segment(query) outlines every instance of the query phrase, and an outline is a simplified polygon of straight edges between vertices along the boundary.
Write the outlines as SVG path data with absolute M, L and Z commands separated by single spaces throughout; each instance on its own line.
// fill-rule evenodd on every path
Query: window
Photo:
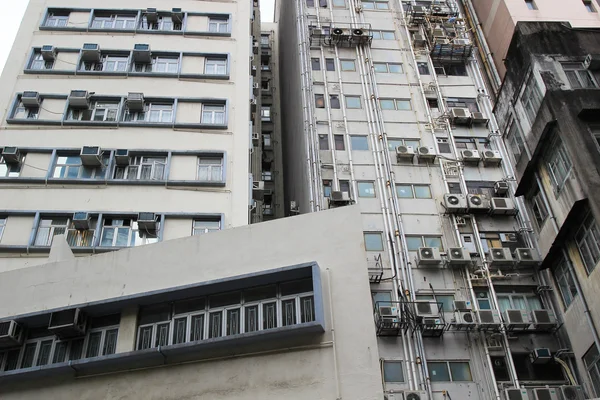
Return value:
M 402 64 L 396 63 L 374 62 L 373 65 L 375 72 L 380 73 L 393 73 L 400 74 L 404 73 Z
M 370 251 L 383 251 L 383 244 L 382 233 L 378 232 L 365 232 L 364 234 L 365 250 Z
M 198 167 L 197 180 L 202 181 L 223 181 L 223 157 L 206 157 L 202 157 L 198 157 Z
M 587 11 L 592 13 L 596 13 L 596 10 L 593 5 L 591 1 L 589 0 L 583 0 L 583 3 Z
M 447 362 L 428 362 L 428 368 L 430 377 L 432 382 L 448 382 L 452 381 L 456 382 L 461 381 L 472 381 L 472 376 L 469 364 L 468 362 L 451 361 Z
M 117 15 L 94 15 L 92 22 L 91 28 L 98 29 L 110 29 L 131 30 L 135 29 L 136 17 L 135 15 Z
M 430 295 L 416 295 L 416 300 L 418 301 L 422 300 L 427 301 L 437 302 L 440 307 L 440 311 L 447 312 L 454 312 L 454 295 L 442 295 L 438 294 L 434 295 L 432 294 Z
M 142 19 L 141 25 L 141 29 L 153 30 L 166 31 L 182 31 L 182 24 L 174 22 L 171 16 L 159 16 L 155 22 L 149 23 L 145 14 Z
M 325 108 L 324 95 L 322 94 L 315 94 L 315 107 L 318 108 Z
M 472 98 L 447 98 L 445 99 L 447 107 L 452 108 L 468 108 L 472 112 L 478 112 L 479 110 L 476 99 Z
M 71 121 L 83 121 L 106 122 L 113 122 L 117 120 L 119 108 L 119 103 L 115 102 L 103 102 L 97 101 L 88 109 L 69 109 L 69 111 L 67 119 Z
M 562 67 L 569 81 L 569 83 L 572 89 L 587 88 L 595 88 L 596 85 L 592 76 L 590 72 L 580 63 L 561 63 Z M 590 2 L 586 4 L 588 4 L 592 7 Z
M 438 75 L 453 76 L 468 76 L 467 68 L 465 64 L 449 64 L 441 65 L 436 63 L 434 66 L 435 70 Z
M 333 0 L 333 5 L 334 7 L 338 7 L 342 8 L 346 6 L 345 1 L 346 0 Z
M 261 109 L 261 121 L 264 122 L 270 122 L 271 120 L 270 112 L 271 110 L 269 106 L 262 106 Z
M 20 177 L 21 168 L 23 164 L 25 157 L 21 156 L 20 162 L 16 163 L 7 163 L 1 155 L 0 158 L 0 177 Z
M 270 88 L 270 80 L 268 79 L 263 79 L 261 82 L 261 90 L 266 91 L 268 91 Z
M 323 8 L 326 8 L 327 6 L 327 0 L 319 0 L 319 6 Z
M 271 139 L 272 137 L 270 133 L 268 134 L 264 134 L 262 135 L 263 143 L 263 147 L 267 148 L 270 147 L 271 147 Z
M 64 217 L 56 217 L 52 218 L 41 218 L 37 230 L 36 237 L 34 243 L 35 246 L 50 246 L 52 243 L 53 237 L 58 235 L 65 234 L 70 224 L 69 218 Z
M 105 247 L 129 247 L 143 245 L 158 242 L 158 230 L 152 231 L 144 229 L 140 229 L 137 222 L 132 219 L 105 218 L 103 223 L 100 246 Z
M 427 62 L 417 62 L 417 68 L 420 75 L 428 75 L 430 74 L 428 64 Z
M 48 61 L 44 60 L 42 54 L 38 52 L 35 52 L 31 61 L 29 68 L 35 70 L 49 70 L 53 69 L 54 63 L 53 59 Z
M 570 174 L 572 168 L 572 164 L 563 141 L 558 134 L 555 134 L 550 146 L 548 147 L 548 151 L 546 155 L 546 163 L 554 185 L 554 189 L 557 193 L 561 190 Z
M 403 372 L 402 361 L 398 361 L 384 360 L 383 363 L 384 381 L 388 383 L 404 383 L 404 376 Z
M 263 170 L 261 174 L 261 179 L 264 181 L 272 181 L 272 172 L 267 170 Z
M 596 396 L 600 395 L 600 354 L 595 344 L 593 344 L 583 357 L 583 360 L 589 375 L 590 376 L 594 391 Z
M 351 149 L 359 151 L 358 150 L 362 151 L 363 150 L 369 150 L 368 141 L 367 136 L 350 135 L 351 143 Z
M 387 110 L 411 110 L 411 101 L 407 99 L 380 99 L 380 104 L 382 109 Z
M 347 108 L 354 109 L 360 109 L 361 107 L 361 101 L 360 96 L 345 96 L 346 106 Z
M 537 10 L 537 7 L 533 0 L 525 0 L 525 3 L 528 9 L 531 10 Z
M 179 69 L 179 57 L 172 57 L 156 56 L 152 58 L 151 63 L 134 63 L 131 69 L 135 72 L 156 73 L 169 73 L 174 74 L 178 73 Z M 208 59 L 207 60 L 206 68 L 209 68 Z M 221 60 L 209 60 L 212 61 L 223 61 Z M 210 72 L 206 72 L 207 74 Z
M 135 180 L 161 180 L 165 179 L 165 174 L 167 157 L 161 156 L 131 156 L 127 166 L 116 166 L 114 174 L 114 179 Z
M 106 175 L 106 171 L 109 160 L 109 155 L 105 153 L 102 157 L 102 165 L 98 166 L 86 166 L 82 164 L 80 156 L 76 155 L 61 155 L 57 156 L 52 176 L 53 178 L 74 179 L 104 179 Z
M 530 123 L 532 125 L 535 120 L 538 110 L 541 105 L 542 101 L 542 93 L 538 86 L 537 82 L 535 79 L 535 75 L 532 71 L 528 80 L 525 86 L 525 88 L 521 96 L 521 103 L 524 109 Z
M 359 197 L 367 197 L 372 198 L 376 197 L 374 183 L 372 182 L 358 182 L 357 187 L 358 185 L 358 193 Z
M 520 156 L 525 150 L 525 146 L 522 138 L 519 131 L 518 124 L 516 121 L 513 121 L 510 127 L 506 136 L 506 140 L 508 143 L 516 160 L 519 160 Z
M 163 104 L 149 103 L 145 105 L 144 110 L 139 112 L 135 111 L 126 110 L 124 118 L 124 121 L 129 122 L 140 122 L 163 123 L 168 123 L 172 122 L 173 116 L 173 104 Z
M 389 9 L 389 5 L 387 1 L 388 0 L 362 0 L 362 3 L 363 9 L 368 10 L 387 10 Z
M 372 30 L 371 32 L 374 40 L 395 40 L 395 35 L 394 31 L 386 31 Z
M 600 231 L 594 217 L 590 211 L 577 231 L 575 237 L 576 243 L 583 262 L 588 274 L 594 270 L 599 260 L 600 262 Z
M 354 71 L 356 70 L 355 61 L 353 60 L 341 60 L 341 70 L 344 71 Z
M 427 364 L 431 382 L 451 382 L 450 374 L 447 362 L 433 362 L 429 361 Z
M 400 146 L 412 146 L 414 150 L 415 149 L 419 147 L 420 141 L 417 139 L 403 139 L 393 138 L 389 138 L 387 139 L 388 145 L 388 149 L 395 152 L 397 147 Z
M 339 150 L 341 151 L 345 150 L 345 146 L 344 139 L 343 135 L 334 135 L 335 150 Z
M 314 7 L 314 0 L 306 0 L 306 3 L 307 7 Z
M 375 291 L 377 292 L 372 292 L 372 298 L 373 306 L 376 307 L 388 305 L 391 305 L 392 298 L 391 296 L 391 292 Z
M 563 257 L 560 257 L 560 259 L 553 267 L 552 271 L 561 295 L 565 308 L 568 308 L 578 293 L 574 281 L 573 276 L 569 269 L 568 261 Z
M 18 119 L 37 119 L 39 116 L 39 108 L 37 108 L 25 107 L 20 101 L 15 110 L 13 118 Z
M 207 58 L 205 65 L 205 74 L 214 75 L 227 75 L 227 59 L 211 59 Z
M 214 33 L 227 33 L 229 29 L 228 26 L 228 19 L 222 18 L 209 18 L 209 32 Z
M 221 230 L 221 219 L 197 219 L 193 221 L 192 235 L 201 235 L 206 233 L 215 232 Z
M 330 95 L 330 105 L 332 109 L 340 109 L 341 105 L 340 104 L 339 96 L 337 95 Z
M 320 134 L 319 137 L 319 149 L 322 150 L 329 150 L 329 146 L 328 135 L 322 134 Z
M 340 190 L 340 191 L 350 193 L 350 182 L 347 180 L 339 180 Z
M 129 64 L 129 56 L 109 55 L 103 55 L 99 62 L 82 62 L 80 70 L 84 71 L 107 72 L 126 72 Z
M 203 104 L 202 111 L 201 124 L 220 125 L 225 125 L 225 105 L 217 105 Z M 263 113 L 264 109 L 268 110 L 267 117 L 270 122 L 270 107 L 261 107 L 261 120 L 265 121 L 264 120 L 265 116 Z
M 399 198 L 406 198 L 429 199 L 432 197 L 431 194 L 430 186 L 426 184 L 396 184 L 396 193 Z
M 69 13 L 67 13 L 53 12 L 48 14 L 45 24 L 46 27 L 65 27 L 67 26 L 69 17 Z
M 499 306 L 501 312 L 504 312 L 509 309 L 527 310 L 528 311 L 539 310 L 543 309 L 542 303 L 537 295 L 533 294 L 514 294 L 498 293 L 497 297 Z
M 533 213 L 539 229 L 541 229 L 549 214 L 548 210 L 545 205 L 543 199 L 540 189 L 536 187 L 533 194 L 530 199 L 530 202 Z
M 0 240 L 2 239 L 3 233 L 6 226 L 6 220 L 8 220 L 4 217 L 0 217 Z
M 331 180 L 323 180 L 324 197 L 328 198 L 329 197 L 331 196 L 332 188 L 332 184 Z
M 407 246 L 409 251 L 417 251 L 421 247 L 436 247 L 440 249 L 440 252 L 444 250 L 441 237 L 437 236 L 419 236 L 412 235 L 406 236 Z
M 326 58 L 325 61 L 326 70 L 329 71 L 335 71 L 335 64 L 334 59 L 330 58 Z
M 318 58 L 311 58 L 311 66 L 313 71 L 320 71 L 320 59 Z

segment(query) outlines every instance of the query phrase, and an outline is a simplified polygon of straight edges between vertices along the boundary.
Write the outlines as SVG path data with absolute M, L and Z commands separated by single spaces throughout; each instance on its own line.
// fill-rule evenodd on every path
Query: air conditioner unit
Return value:
M 331 194 L 330 198 L 332 201 L 341 202 L 349 202 L 352 200 L 351 199 L 348 192 L 336 191 L 332 191 Z
M 461 216 L 455 215 L 454 217 L 456 224 L 456 226 L 460 227 L 464 227 L 467 226 L 466 218 Z
M 41 103 L 41 99 L 39 93 L 35 91 L 24 91 L 21 96 L 21 101 L 23 105 L 24 106 L 30 108 L 37 108 L 39 107 Z
M 596 71 L 600 69 L 600 54 L 588 54 L 585 58 L 583 64 L 585 68 L 592 71 Z
M 142 212 L 138 214 L 137 221 L 138 227 L 140 230 L 151 231 L 155 231 L 158 227 L 158 216 L 154 213 L 146 212 Z
M 560 400 L 559 395 L 559 390 L 556 388 L 534 388 L 532 394 L 533 392 L 533 399 L 536 400 Z
M 264 181 L 253 181 L 253 188 L 251 189 L 260 191 L 264 190 Z
M 75 212 L 73 215 L 72 221 L 75 228 L 75 229 L 80 230 L 89 230 L 90 228 L 91 217 L 89 213 L 85 212 Z
M 56 335 L 60 339 L 66 339 L 85 335 L 87 326 L 87 318 L 81 309 L 77 308 L 64 310 L 51 313 L 48 327 L 48 331 Z
M 422 146 L 418 147 L 418 151 L 417 155 L 419 159 L 427 160 L 431 160 L 431 161 L 435 160 L 436 156 L 437 156 L 434 147 Z
M 253 89 L 259 89 L 260 87 L 259 83 L 253 83 Z
M 504 348 L 501 340 L 493 335 L 487 335 L 485 339 L 487 347 L 490 352 L 503 352 Z
M 80 152 L 80 156 L 82 165 L 89 166 L 98 166 L 102 165 L 102 149 L 98 146 L 83 146 Z
M 13 146 L 8 146 L 2 148 L 1 156 L 6 164 L 19 164 L 21 161 L 21 156 L 20 152 L 18 148 Z
M 57 52 L 56 48 L 52 45 L 43 45 L 41 48 L 40 52 L 42 56 L 42 58 L 46 61 L 51 61 L 55 60 Z
M 115 159 L 116 165 L 121 166 L 125 166 L 129 165 L 130 159 L 129 153 L 128 149 L 117 149 L 115 152 Z
M 148 64 L 152 62 L 152 58 L 149 44 L 135 44 L 133 51 L 133 61 L 137 63 L 143 63 Z
M 23 330 L 20 324 L 13 320 L 6 321 L 0 322 L 0 349 L 5 349 L 21 345 L 23 338 Z
M 439 318 L 429 317 L 425 317 L 421 319 L 421 325 L 431 328 L 436 329 L 443 325 L 442 320 Z
M 500 325 L 500 316 L 497 310 L 478 310 L 477 313 L 478 321 L 482 329 L 499 329 Z
M 481 160 L 481 156 L 477 150 L 466 149 L 468 150 L 461 150 L 461 154 L 463 162 L 477 162 Z
M 415 33 L 412 38 L 413 38 L 413 42 L 415 47 L 421 47 L 425 45 L 426 41 L 425 37 L 421 34 Z
M 531 313 L 531 319 L 533 324 L 533 328 L 537 330 L 543 330 L 555 328 L 558 322 L 555 315 L 553 311 L 549 310 L 533 310 Z
M 470 253 L 467 248 L 461 247 L 455 248 L 449 248 L 447 252 L 447 263 L 451 265 L 464 265 L 471 262 L 471 258 Z
M 353 38 L 361 38 L 365 36 L 366 36 L 367 33 L 365 29 L 359 28 L 354 28 L 351 30 L 351 34 Z
M 485 117 L 483 113 L 479 112 L 473 112 L 472 114 L 472 118 L 471 122 L 474 124 L 485 124 L 489 122 L 489 119 Z
M 505 389 L 505 396 L 506 400 L 530 400 L 530 398 L 526 389 L 518 389 L 512 388 L 514 389 Z
M 483 157 L 484 165 L 498 165 L 501 163 L 502 159 L 500 152 L 496 150 L 485 150 L 483 153 Z
M 72 90 L 68 97 L 68 101 L 69 107 L 77 109 L 88 109 L 90 104 L 89 103 L 89 96 L 88 91 L 80 90 Z
M 467 38 L 460 38 L 458 39 L 454 39 L 454 42 L 452 42 L 456 45 L 466 46 L 471 45 L 471 40 Z
M 471 117 L 471 113 L 469 109 L 467 108 L 452 108 L 450 111 L 451 116 L 453 123 L 458 124 L 466 124 L 470 122 Z
M 341 28 L 337 27 L 332 27 L 330 33 L 331 31 L 331 36 L 335 37 L 344 36 L 349 36 L 349 34 L 350 32 L 346 29 Z
M 531 323 L 530 319 L 529 314 L 526 310 L 514 309 L 509 309 L 504 312 L 505 321 L 505 325 L 506 323 L 508 329 L 524 329 L 528 328 Z
M 158 18 L 158 13 L 156 8 L 147 8 L 145 15 L 148 22 L 151 23 L 157 22 Z
M 427 398 L 427 393 L 423 391 L 415 391 L 409 390 L 411 391 L 405 391 L 403 392 L 404 398 L 404 400 L 426 400 Z
M 422 317 L 435 317 L 439 316 L 439 311 L 437 303 L 430 301 L 415 301 L 415 308 L 417 316 Z
M 143 93 L 131 92 L 129 92 L 127 98 L 126 104 L 128 109 L 132 111 L 142 111 L 144 110 L 145 102 Z
M 489 258 L 491 266 L 508 265 L 513 265 L 513 260 L 510 248 L 489 248 Z
M 425 15 L 427 11 L 427 7 L 424 6 L 414 5 L 413 4 L 412 9 L 413 15 L 417 16 L 421 16 Z
M 417 261 L 418 265 L 439 265 L 442 261 L 441 255 L 438 247 L 420 247 L 417 252 Z
M 513 201 L 509 198 L 493 197 L 491 200 L 492 209 L 491 213 L 494 215 L 514 215 L 518 212 L 514 205 Z
M 530 248 L 517 248 L 515 251 L 515 260 L 518 266 L 533 266 L 538 265 L 541 261 L 536 249 Z
M 472 311 L 472 305 L 471 301 L 459 300 L 455 300 L 453 303 L 455 312 L 456 311 Z
M 562 396 L 562 400 L 583 400 L 585 399 L 583 390 L 581 386 L 564 385 L 559 387 L 559 391 L 561 392 Z
M 176 23 L 181 23 L 183 22 L 184 14 L 181 8 L 172 8 L 171 19 Z
M 84 43 L 81 54 L 81 60 L 87 62 L 99 62 L 101 58 L 101 52 L 100 48 L 98 44 L 88 43 Z
M 444 206 L 448 213 L 466 213 L 468 208 L 466 196 L 462 194 L 448 194 L 448 193 L 444 195 Z
M 545 364 L 549 362 L 553 359 L 553 357 L 549 348 L 536 348 L 531 352 L 530 356 L 530 360 L 532 364 Z
M 470 326 L 474 327 L 475 326 L 477 322 L 475 318 L 475 316 L 472 311 L 459 311 L 455 312 L 455 323 L 460 327 L 466 327 Z
M 379 306 L 378 308 L 379 316 L 384 322 L 395 323 L 399 322 L 399 315 L 397 307 L 389 306 Z
M 475 194 L 467 194 L 467 201 L 469 209 L 469 212 L 485 212 L 490 210 L 490 202 L 485 195 Z
M 414 150 L 412 146 L 406 146 L 402 145 L 397 147 L 396 148 L 397 161 L 409 159 L 412 160 L 415 154 Z
M 497 196 L 504 196 L 508 193 L 509 187 L 508 183 L 504 181 L 497 181 L 494 186 L 494 191 Z

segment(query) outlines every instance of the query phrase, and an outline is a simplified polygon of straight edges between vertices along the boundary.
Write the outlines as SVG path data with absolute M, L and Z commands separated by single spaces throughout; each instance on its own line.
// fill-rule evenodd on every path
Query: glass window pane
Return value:
M 39 351 L 36 363 L 37 366 L 45 365 L 48 364 L 50 357 L 50 353 L 52 348 L 53 340 L 47 340 L 42 342 L 41 342 Z
M 294 299 L 289 299 L 291 300 L 286 300 L 282 301 L 282 322 L 283 326 L 293 325 L 296 324 L 296 303 Z
M 410 100 L 396 100 L 397 109 L 400 110 L 411 110 L 411 104 Z
M 372 297 L 373 303 L 375 307 L 390 305 L 390 303 L 392 300 L 391 293 L 389 292 L 372 292 Z
M 202 340 L 204 336 L 204 315 L 202 314 L 200 315 L 196 315 L 192 316 L 191 323 L 190 341 L 195 341 Z
M 173 344 L 185 343 L 186 339 L 187 317 L 183 317 L 181 318 L 175 318 L 173 326 Z
M 102 332 L 92 332 L 89 336 L 87 349 L 86 354 L 86 358 L 95 357 L 97 357 L 99 354 L 101 338 L 102 338 Z
M 103 347 L 103 351 L 102 354 L 105 355 L 110 355 L 115 353 L 116 351 L 117 338 L 118 334 L 118 329 L 110 329 L 112 330 L 107 330 L 105 334 L 105 339 Z
M 424 247 L 423 246 L 422 238 L 419 236 L 407 236 L 406 238 L 407 246 L 409 251 L 417 251 L 420 247 Z
M 240 313 L 241 311 L 238 307 L 237 309 L 227 310 L 227 320 L 226 333 L 229 337 L 229 335 L 235 335 L 241 333 L 240 328 Z
M 454 296 L 452 295 L 435 295 L 435 300 L 437 303 L 441 303 L 442 308 L 443 312 L 451 312 L 454 310 L 453 306 Z
M 369 197 L 373 198 L 376 197 L 375 192 L 374 183 L 372 182 L 358 182 L 358 187 L 359 197 Z
M 258 316 L 258 305 L 251 306 L 245 306 L 245 315 L 244 332 L 251 332 L 258 331 L 259 327 Z
M 395 35 L 393 31 L 382 31 L 382 36 L 384 40 L 395 40 Z
M 311 322 L 315 320 L 314 297 L 312 296 L 300 297 L 300 301 L 301 323 Z
M 472 377 L 470 367 L 468 362 L 450 362 L 450 368 L 452 376 L 452 381 L 472 381 Z
M 402 365 L 402 361 L 383 361 L 384 377 L 384 382 L 404 382 L 404 378 Z
M 21 368 L 28 368 L 33 366 L 34 359 L 37 346 L 38 342 L 33 342 L 35 343 L 29 343 L 25 345 L 22 362 L 21 364 Z
M 369 150 L 368 141 L 367 137 L 365 136 L 360 136 L 352 135 L 354 136 L 350 136 L 351 140 L 351 144 L 352 150 L 357 150 L 361 151 L 365 150 Z
M 413 198 L 413 194 L 412 187 L 411 185 L 396 185 L 396 192 L 398 197 L 401 198 Z
M 440 249 L 441 250 L 443 250 L 442 241 L 440 237 L 429 237 L 425 236 L 424 239 L 425 243 L 425 247 L 436 247 Z
M 428 362 L 428 369 L 430 377 L 432 382 L 450 382 L 450 377 L 447 362 Z
M 342 59 L 341 64 L 342 71 L 355 71 L 355 62 L 352 60 L 343 60 Z
M 429 185 L 414 185 L 414 190 L 416 199 L 417 198 L 421 198 L 425 199 L 427 198 L 431 198 L 431 193 Z
M 277 327 L 277 310 L 276 312 L 277 307 L 275 302 L 271 303 L 263 304 L 263 329 L 271 329 Z
M 383 110 L 394 110 L 395 108 L 394 100 L 388 99 L 380 99 L 380 105 Z
M 62 342 L 58 342 L 55 347 L 52 363 L 57 363 L 64 362 L 65 360 L 67 350 L 69 342 L 64 341 Z
M 383 245 L 382 234 L 380 233 L 364 233 L 365 249 L 365 250 L 370 251 L 383 251 Z
M 388 72 L 388 68 L 386 63 L 374 63 L 373 65 L 375 72 L 382 73 L 386 73 Z
M 389 69 L 390 73 L 403 73 L 403 69 L 401 64 L 389 64 Z
M 222 312 L 220 311 L 218 312 L 214 312 L 210 313 L 209 318 L 209 338 L 213 338 L 222 336 Z
M 345 99 L 347 108 L 351 108 L 356 109 L 361 108 L 361 104 L 360 97 L 356 96 L 346 96 Z

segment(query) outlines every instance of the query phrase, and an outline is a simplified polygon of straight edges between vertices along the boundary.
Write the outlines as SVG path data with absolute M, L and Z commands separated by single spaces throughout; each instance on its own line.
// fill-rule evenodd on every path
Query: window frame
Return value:
M 352 151 L 368 151 L 369 149 L 369 145 L 368 136 L 366 135 L 350 135 L 350 146 Z M 358 144 L 354 141 L 360 139 L 360 140 L 365 142 L 358 146 L 360 148 L 355 148 Z M 367 146 L 362 146 L 362 144 L 366 145 Z
M 571 89 L 583 89 L 596 88 L 598 87 L 597 83 L 594 78 L 593 74 L 581 63 L 575 62 L 564 62 L 560 64 L 567 78 L 568 82 Z M 591 2 L 586 3 L 592 5 Z M 584 0 L 584 5 L 586 2 Z
M 224 163 L 224 158 L 221 154 L 220 156 L 215 155 L 211 156 L 206 155 L 202 155 L 197 157 L 196 180 L 206 182 L 219 182 L 223 181 Z M 201 168 L 207 168 L 207 174 L 206 172 L 207 179 L 200 179 L 201 174 L 200 172 Z M 210 164 L 202 163 L 203 160 L 208 160 L 219 161 Z M 216 172 L 213 169 L 217 170 L 218 177 L 213 179 L 213 175 Z
M 229 33 L 229 18 L 221 17 L 209 17 L 208 26 L 208 32 L 211 33 Z
M 543 94 L 538 84 L 534 71 L 530 71 L 527 80 L 526 80 L 519 100 L 529 122 L 531 126 L 533 126 L 538 112 L 541 106 L 543 99 Z
M 98 247 L 111 248 L 127 248 L 156 243 L 159 241 L 161 227 L 159 222 L 157 225 L 157 229 L 153 232 L 142 230 L 139 227 L 134 217 L 124 217 L 112 216 L 109 218 L 105 218 L 101 221 L 100 238 L 98 243 Z M 127 231 L 127 244 L 119 244 L 120 233 L 121 229 Z M 109 228 L 113 230 L 113 236 L 110 240 L 112 244 L 105 244 L 105 234 Z M 116 224 L 112 221 L 122 221 L 120 225 Z M 125 225 L 125 221 L 129 221 L 129 225 Z M 110 225 L 106 224 L 109 220 L 111 221 Z
M 375 185 L 374 181 L 358 181 L 357 183 L 357 187 L 358 197 L 369 198 L 376 198 L 376 192 Z M 364 185 L 368 185 L 371 187 L 366 188 L 365 194 L 363 196 L 363 191 L 361 191 L 361 186 L 366 186 Z
M 36 51 L 33 53 L 27 69 L 39 71 L 52 70 L 55 64 L 55 60 L 44 60 L 43 55 L 42 57 L 41 51 Z
M 565 144 L 559 134 L 555 132 L 544 158 L 547 169 L 553 184 L 553 187 L 556 194 L 560 193 L 567 181 L 571 175 L 573 169 L 573 165 Z
M 112 179 L 127 181 L 146 181 L 167 180 L 167 174 L 168 156 L 164 155 L 153 155 L 135 154 L 130 156 L 129 163 L 125 166 L 115 166 L 114 170 L 112 174 Z M 143 172 L 147 172 L 149 167 L 149 178 L 143 177 Z M 135 175 L 130 175 L 134 172 Z
M 341 59 L 340 62 L 340 67 L 342 72 L 355 72 L 356 70 L 356 61 L 353 59 Z
M 204 73 L 208 75 L 216 75 L 221 76 L 229 74 L 227 70 L 228 68 L 228 60 L 223 58 L 208 58 L 208 56 L 205 60 L 205 68 Z M 209 68 L 215 69 L 213 72 L 208 72 Z
M 570 261 L 561 256 L 557 262 L 553 265 L 551 270 L 565 310 L 569 308 L 578 295 L 577 289 L 571 269 L 569 265 Z
M 367 231 L 363 232 L 363 238 L 365 246 L 365 251 L 373 251 L 378 252 L 384 251 L 385 246 L 383 237 L 383 233 L 380 231 Z M 367 237 L 375 237 L 375 235 L 377 235 L 379 243 L 377 243 L 377 247 L 375 248 L 369 248 Z M 381 244 L 380 246 L 378 245 Z
M 0 216 L 0 242 L 1 242 L 6 226 L 8 218 L 5 216 Z
M 402 384 L 406 382 L 406 379 L 404 371 L 404 361 L 395 359 L 382 359 L 382 377 L 385 384 Z M 398 364 L 401 377 L 401 380 L 387 380 L 390 374 L 386 372 L 386 364 Z
M 202 103 L 201 119 L 200 124 L 209 125 L 221 126 L 227 124 L 226 105 L 224 104 Z M 209 122 L 204 118 L 208 115 L 210 115 Z M 261 119 L 262 117 L 262 108 L 261 110 Z
M 588 275 L 592 273 L 600 260 L 600 229 L 596 220 L 590 210 L 583 219 L 579 227 L 575 232 L 574 239 L 576 245 L 582 262 Z M 593 262 L 593 265 L 588 265 L 590 261 Z M 584 244 L 587 249 L 587 251 L 584 251 Z M 587 256 L 583 254 L 588 252 Z
M 470 366 L 470 362 L 467 360 L 462 360 L 440 361 L 436 360 L 434 361 L 428 361 L 429 374 L 432 382 L 473 382 L 472 370 Z M 455 380 L 453 374 L 451 364 L 466 364 L 468 371 L 469 375 L 471 376 L 471 380 Z M 442 379 L 438 379 L 434 378 L 435 374 L 432 375 L 431 366 L 436 365 L 442 366 L 440 365 L 445 364 L 445 368 L 447 373 L 448 380 Z
M 593 391 L 594 391 L 596 396 L 600 395 L 600 353 L 594 342 L 586 352 L 582 358 L 585 367 L 591 382 Z
M 426 183 L 396 183 L 395 191 L 398 199 L 432 199 L 431 185 Z M 424 187 L 428 189 L 429 195 L 428 197 L 417 197 L 417 193 L 415 187 L 423 188 Z M 411 195 L 410 197 L 406 196 L 400 196 L 398 190 L 399 187 L 406 187 L 410 188 Z
M 192 220 L 192 236 L 195 236 L 215 232 L 222 230 L 222 222 L 221 218 L 210 218 L 207 217 L 203 218 L 196 218 Z M 218 227 L 216 228 L 207 226 L 199 226 L 207 223 L 217 223 Z
M 53 162 L 51 176 L 52 179 L 83 179 L 102 180 L 107 178 L 108 174 L 108 165 L 110 161 L 110 155 L 105 152 L 102 156 L 103 164 L 93 168 L 83 165 L 79 154 L 57 154 Z M 70 176 L 69 172 L 72 168 L 76 168 L 78 169 L 76 178 Z M 74 159 L 76 158 L 80 159 L 77 164 L 68 162 L 68 159 Z M 86 171 L 91 171 L 90 177 L 82 177 Z M 57 177 L 58 168 L 64 168 L 64 174 L 60 173 Z
M 345 105 L 347 109 L 362 109 L 362 103 L 361 96 L 359 95 L 344 95 L 344 99 Z M 355 101 L 359 101 L 358 102 L 357 104 L 351 104 Z M 352 100 L 352 101 L 349 105 L 348 100 Z
M 408 240 L 407 243 L 407 251 L 418 251 L 418 248 L 423 247 L 433 247 L 435 246 L 430 246 L 427 240 L 439 240 L 440 244 L 438 248 L 442 253 L 445 247 L 443 241 L 443 237 L 440 235 L 415 235 L 410 234 L 406 235 L 406 239 L 420 239 L 420 245 L 416 248 L 413 246 L 408 245 Z
M 23 167 L 25 160 L 25 154 L 22 154 L 18 163 L 6 163 L 3 157 L 0 154 L 0 177 L 5 177 L 14 178 L 19 177 Z

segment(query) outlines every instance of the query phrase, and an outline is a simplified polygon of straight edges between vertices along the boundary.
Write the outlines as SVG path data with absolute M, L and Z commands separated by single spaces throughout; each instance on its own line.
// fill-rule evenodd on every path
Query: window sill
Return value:
M 83 32 L 101 32 L 112 33 L 143 34 L 152 34 L 175 35 L 207 36 L 224 37 L 232 37 L 230 32 L 225 33 L 202 31 L 169 30 L 166 30 L 134 29 L 118 29 L 102 28 L 80 27 L 54 27 L 41 25 L 38 30 L 45 31 L 60 31 Z
M 227 185 L 225 180 L 218 181 L 182 180 L 138 180 L 116 179 L 106 179 L 80 178 L 76 179 L 56 178 L 39 178 L 17 177 L 0 177 L 0 183 L 9 183 L 38 184 L 63 184 L 112 185 L 150 186 L 191 186 L 214 187 L 223 187 Z
M 43 69 L 45 70 L 29 69 L 24 69 L 24 74 L 33 75 L 70 75 L 74 76 L 79 75 L 85 75 L 111 77 L 119 76 L 140 77 L 162 78 L 195 79 L 220 80 L 230 80 L 230 74 L 204 74 L 182 73 L 145 72 L 125 72 L 121 71 L 115 72 L 97 71 L 65 70 Z
M 6 121 L 7 124 L 24 125 L 62 125 L 63 123 L 62 119 L 57 120 L 39 119 L 25 119 L 7 118 Z

